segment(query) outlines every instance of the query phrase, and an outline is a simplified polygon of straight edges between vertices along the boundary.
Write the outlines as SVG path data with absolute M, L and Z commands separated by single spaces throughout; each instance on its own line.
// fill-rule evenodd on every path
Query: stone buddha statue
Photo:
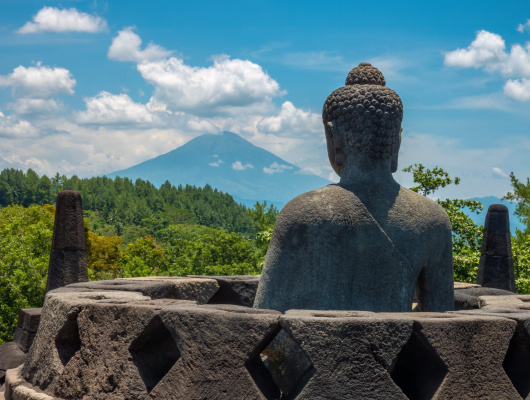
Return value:
M 445 311 L 453 309 L 453 272 L 451 226 L 446 212 L 434 201 L 400 186 L 394 179 L 392 173 L 397 171 L 399 149 L 401 142 L 402 103 L 397 93 L 387 87 L 382 73 L 368 63 L 362 63 L 350 71 L 345 85 L 332 92 L 325 102 L 322 114 L 330 163 L 340 178 L 340 182 L 301 195 L 290 201 L 279 214 L 272 235 L 254 305 L 255 307 L 283 311 L 288 309 L 355 310 L 402 312 L 411 310 L 415 290 L 418 298 L 418 311 Z

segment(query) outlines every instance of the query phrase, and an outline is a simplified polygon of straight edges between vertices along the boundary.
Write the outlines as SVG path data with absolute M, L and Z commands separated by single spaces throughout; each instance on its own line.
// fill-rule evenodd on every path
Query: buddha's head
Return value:
M 401 100 L 395 91 L 385 86 L 386 82 L 381 72 L 376 68 L 367 63 L 362 63 L 351 70 L 346 80 L 346 85 L 337 89 L 329 95 L 324 104 L 322 116 L 326 134 L 329 160 L 334 170 L 340 176 L 348 157 L 361 156 L 384 160 L 390 159 L 392 173 L 397 171 L 397 159 L 401 138 L 401 125 L 403 114 L 403 108 Z

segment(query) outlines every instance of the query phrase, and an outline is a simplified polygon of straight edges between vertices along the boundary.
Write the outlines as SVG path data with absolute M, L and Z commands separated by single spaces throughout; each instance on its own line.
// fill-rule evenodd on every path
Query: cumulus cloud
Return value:
M 11 74 L 2 76 L 0 74 L 0 86 L 11 87 L 13 97 L 45 98 L 60 94 L 66 94 L 70 95 L 74 94 L 74 87 L 77 83 L 68 69 L 44 66 L 39 63 L 34 67 L 25 67 L 21 65 L 15 68 Z
M 278 173 L 282 173 L 286 170 L 291 169 L 294 167 L 287 165 L 283 164 L 279 164 L 275 161 L 268 167 L 264 167 L 263 170 L 265 173 L 270 174 Z
M 107 26 L 106 20 L 98 16 L 90 15 L 84 12 L 81 12 L 74 8 L 66 9 L 60 9 L 52 7 L 43 7 L 33 18 L 31 22 L 28 22 L 23 26 L 17 30 L 18 33 L 25 34 L 47 32 L 81 32 L 96 33 L 105 30 Z
M 240 161 L 234 161 L 236 162 L 232 163 L 232 169 L 237 170 L 245 170 L 250 168 L 254 168 L 255 167 L 251 164 L 247 162 L 248 163 L 244 164 Z
M 89 97 L 84 99 L 86 106 L 86 110 L 77 114 L 77 122 L 87 124 L 116 124 L 125 123 L 146 124 L 155 122 L 156 117 L 151 113 L 145 105 L 139 103 L 135 103 L 127 94 L 120 94 L 116 95 L 103 91 L 94 97 Z
M 256 103 L 269 102 L 272 98 L 281 94 L 278 83 L 267 75 L 260 66 L 247 60 L 231 59 L 227 56 L 221 56 L 215 58 L 212 66 L 204 68 L 186 65 L 183 60 L 175 57 L 156 62 L 145 62 L 138 64 L 137 68 L 145 80 L 154 86 L 155 90 L 153 97 L 158 101 L 165 103 L 171 109 L 191 111 L 195 113 L 205 113 L 211 111 L 227 111 L 231 107 L 243 108 Z
M 449 66 L 468 67 L 473 67 L 477 68 L 482 67 L 491 68 L 497 68 L 498 63 L 505 59 L 506 55 L 505 51 L 506 47 L 505 42 L 500 35 L 483 30 L 477 33 L 476 39 L 465 49 L 459 49 L 445 53 L 445 58 L 444 63 Z
M 257 126 L 260 131 L 264 132 L 288 134 L 290 135 L 300 133 L 314 133 L 322 131 L 322 121 L 320 115 L 309 111 L 306 111 L 296 108 L 292 102 L 287 101 L 282 104 L 279 114 L 275 116 L 266 117 L 261 120 Z
M 483 30 L 477 33 L 476 39 L 465 49 L 459 49 L 445 53 L 444 63 L 449 66 L 468 68 L 481 68 L 490 73 L 498 73 L 505 77 L 512 78 L 516 78 L 507 82 L 504 88 L 505 95 L 517 101 L 526 101 L 530 100 L 530 86 L 525 79 L 530 78 L 530 42 L 527 42 L 524 46 L 520 44 L 513 44 L 508 52 L 505 42 L 500 35 Z
M 29 122 L 25 120 L 21 120 L 14 116 L 6 116 L 0 112 L 0 137 L 5 138 L 34 138 L 38 136 L 38 130 Z
M 521 33 L 523 33 L 525 31 L 529 31 L 530 29 L 530 19 L 527 19 L 527 20 L 524 24 L 520 23 L 517 28 L 517 31 Z
M 530 79 L 523 78 L 518 80 L 509 80 L 505 83 L 504 87 L 504 91 L 505 95 L 511 98 L 521 102 L 530 101 Z
M 145 62 L 150 61 L 159 60 L 170 56 L 172 52 L 167 50 L 161 46 L 150 43 L 142 50 L 141 48 L 142 40 L 137 34 L 133 32 L 133 27 L 128 27 L 118 32 L 118 35 L 113 39 L 108 51 L 108 58 L 120 61 Z
M 20 98 L 13 103 L 9 104 L 9 108 L 11 108 L 16 114 L 21 115 L 40 115 L 45 114 L 47 115 L 55 113 L 61 108 L 60 104 L 54 99 L 28 98 Z

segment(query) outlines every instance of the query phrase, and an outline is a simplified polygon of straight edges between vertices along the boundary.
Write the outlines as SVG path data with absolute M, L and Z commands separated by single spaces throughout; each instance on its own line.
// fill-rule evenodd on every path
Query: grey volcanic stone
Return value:
M 335 90 L 325 102 L 322 113 L 330 163 L 340 177 L 339 183 L 303 194 L 290 201 L 279 214 L 272 235 L 254 305 L 259 308 L 280 310 L 298 309 L 389 311 L 411 311 L 415 291 L 418 292 L 418 311 L 445 311 L 453 309 L 453 278 L 451 226 L 447 214 L 440 205 L 427 198 L 402 187 L 394 180 L 392 173 L 397 171 L 398 154 L 401 142 L 401 126 L 403 107 L 398 95 L 392 90 L 384 86 L 384 78 L 371 66 L 364 63 L 350 71 L 346 86 Z
M 17 326 L 24 330 L 28 332 L 37 332 L 40 321 L 42 310 L 42 308 L 24 308 L 20 309 L 18 319 Z
M 233 304 L 248 307 L 252 307 L 260 279 L 260 276 L 252 275 L 224 276 L 202 276 L 190 275 L 189 278 L 206 279 L 215 279 L 219 285 L 219 289 L 209 301 L 210 304 Z
M 461 310 L 476 309 L 480 308 L 479 303 L 479 297 L 484 296 L 503 296 L 516 295 L 509 291 L 498 289 L 491 288 L 473 287 L 474 288 L 459 289 L 455 290 L 454 295 L 455 302 L 454 309 L 457 310 Z
M 514 273 L 511 245 L 511 238 L 509 220 L 509 212 L 506 206 L 499 204 L 495 204 L 490 206 L 487 213 L 485 222 L 482 249 L 477 278 L 477 283 L 485 287 L 490 287 L 499 289 L 508 290 L 512 292 L 516 292 Z
M 23 352 L 27 352 L 31 346 L 34 340 L 36 333 L 37 332 L 28 332 L 18 327 L 15 328 L 14 337 L 14 341 L 19 347 Z
M 256 310 L 240 307 L 219 305 L 214 306 L 179 307 L 177 311 L 168 307 L 161 311 L 160 316 L 165 325 L 170 328 L 180 351 L 180 358 L 164 378 L 149 394 L 149 399 L 188 399 L 192 400 L 207 399 L 260 399 L 279 398 L 279 393 L 259 359 L 260 352 L 275 335 L 279 329 L 278 321 L 279 313 L 267 310 Z
M 172 277 L 155 276 L 151 277 L 144 277 L 120 279 L 116 281 L 126 281 L 130 282 L 139 281 L 150 281 L 168 283 L 172 285 L 172 289 L 169 295 L 170 298 L 196 301 L 200 304 L 208 303 L 219 290 L 220 286 L 216 279 L 205 279 L 189 277 L 185 278 L 181 277 Z
M 68 289 L 72 288 L 87 289 L 102 291 L 109 290 L 138 292 L 153 299 L 167 298 L 170 297 L 173 287 L 170 282 L 159 281 L 141 280 L 115 279 L 117 280 L 109 280 L 85 282 L 68 285 Z
M 87 267 L 85 238 L 81 197 L 79 192 L 68 190 L 60 192 L 57 197 L 56 210 L 51 252 L 49 265 L 46 292 L 71 283 L 88 281 L 88 272 Z
M 4 384 L 5 374 L 7 370 L 15 368 L 24 363 L 26 358 L 26 354 L 20 349 L 16 343 L 12 342 L 8 342 L 0 345 L 0 386 Z
M 289 398 L 304 399 L 407 399 L 390 375 L 390 371 L 398 355 L 411 336 L 414 321 L 369 313 L 321 311 L 323 312 L 292 310 L 281 317 L 280 322 L 286 334 L 290 336 L 311 361 L 312 367 L 299 381 L 295 382 Z
M 414 334 L 417 344 L 409 349 L 404 348 L 403 361 L 399 355 L 394 369 L 406 367 L 400 385 L 409 398 L 431 398 L 434 393 L 429 397 L 422 393 L 422 382 L 418 378 L 417 372 L 429 367 L 425 361 L 413 369 L 407 369 L 407 362 L 428 349 L 432 352 L 429 358 L 435 357 L 442 362 L 446 371 L 433 399 L 521 399 L 502 367 L 511 340 L 517 325 L 515 321 L 505 318 L 456 315 L 456 312 L 449 314 L 419 313 L 387 314 L 391 316 L 414 320 Z
M 28 357 L 23 369 L 23 376 L 30 383 L 44 389 L 50 386 L 54 389 L 61 386 L 59 381 L 64 374 L 69 376 L 69 372 L 65 369 L 69 361 L 80 356 L 83 343 L 91 350 L 94 362 L 105 362 L 106 357 L 102 357 L 105 349 L 85 341 L 94 339 L 88 335 L 89 322 L 85 325 L 79 323 L 79 316 L 84 307 L 102 302 L 109 304 L 120 304 L 142 300 L 151 300 L 139 293 L 114 291 L 95 292 L 51 292 L 47 294 L 42 312 L 41 322 L 33 344 L 28 353 Z M 126 326 L 127 321 L 116 318 L 116 325 L 120 326 L 120 332 L 125 330 L 135 335 L 134 325 Z M 116 332 L 108 331 L 103 327 L 99 326 L 102 330 L 94 337 L 96 338 L 103 334 L 111 335 L 116 334 L 115 342 L 120 342 L 120 336 Z M 72 385 L 71 391 L 84 392 L 83 385 L 79 382 Z M 99 318 L 107 317 L 110 313 L 107 307 Z M 100 379 L 95 379 L 91 385 L 105 384 Z

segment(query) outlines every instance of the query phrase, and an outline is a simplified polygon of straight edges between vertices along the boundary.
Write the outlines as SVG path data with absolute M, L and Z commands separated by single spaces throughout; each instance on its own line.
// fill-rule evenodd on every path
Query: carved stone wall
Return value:
M 185 299 L 179 298 L 178 287 L 187 281 L 188 293 L 195 293 L 200 303 L 205 303 L 215 295 L 212 285 L 216 279 L 192 278 L 195 287 L 191 291 L 189 278 L 151 278 L 147 279 L 127 279 L 70 285 L 48 293 L 42 313 L 40 326 L 23 369 L 9 370 L 6 376 L 6 399 L 336 399 L 485 399 L 525 399 L 530 392 L 530 296 L 481 296 L 477 301 L 479 309 L 440 313 L 374 313 L 370 312 L 291 310 L 283 313 L 228 304 L 200 304 L 189 296 Z M 267 349 L 275 337 L 280 337 L 296 350 L 298 368 L 286 371 L 286 382 L 274 382 L 268 368 Z M 279 386 L 290 388 L 282 396 Z M 231 280 L 240 285 L 243 278 Z

